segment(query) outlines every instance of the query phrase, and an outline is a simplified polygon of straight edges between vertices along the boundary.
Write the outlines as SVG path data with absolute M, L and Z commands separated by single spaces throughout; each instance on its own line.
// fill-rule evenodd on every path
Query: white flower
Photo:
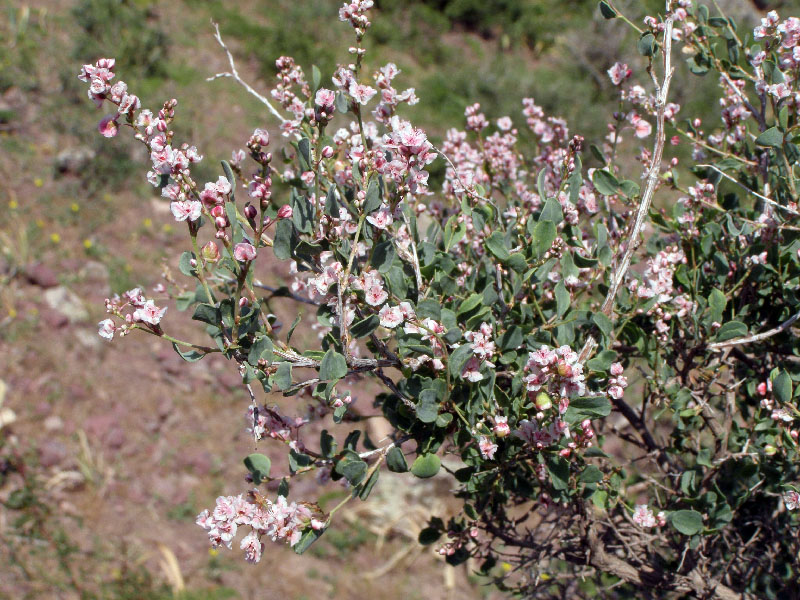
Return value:
M 112 340 L 116 329 L 113 320 L 109 319 L 106 319 L 98 323 L 99 329 L 98 334 L 105 339 Z

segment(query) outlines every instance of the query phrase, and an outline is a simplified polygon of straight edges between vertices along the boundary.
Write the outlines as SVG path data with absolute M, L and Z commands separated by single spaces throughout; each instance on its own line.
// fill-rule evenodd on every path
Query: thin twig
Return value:
M 671 54 L 673 17 L 669 16 L 665 23 L 664 41 L 662 50 L 664 63 L 664 74 L 662 83 L 659 87 L 654 71 L 651 74 L 657 89 L 656 97 L 657 117 L 656 138 L 652 155 L 652 164 L 648 172 L 646 186 L 638 207 L 633 227 L 629 236 L 627 245 L 624 255 L 612 277 L 612 282 L 601 309 L 605 315 L 611 317 L 617 293 L 627 273 L 634 252 L 638 245 L 638 240 L 648 216 L 650 207 L 661 170 L 661 162 L 665 140 L 665 108 L 673 71 L 671 64 Z M 598 344 L 593 336 L 589 336 L 584 345 L 579 356 L 579 361 L 584 362 L 592 353 Z
M 233 57 L 231 53 L 222 39 L 218 23 L 211 21 L 214 27 L 216 32 L 214 37 L 222 48 L 226 52 L 231 70 L 228 72 L 222 72 L 208 78 L 207 81 L 212 81 L 218 78 L 231 77 L 240 84 L 252 95 L 268 108 L 268 109 L 282 124 L 289 121 L 282 116 L 268 99 L 253 88 L 239 76 Z
M 703 168 L 709 168 L 715 171 L 741 188 L 756 197 L 764 201 L 769 204 L 786 211 L 795 216 L 800 216 L 800 212 L 792 209 L 786 206 L 784 206 L 773 200 L 750 189 L 734 178 L 718 168 L 716 166 L 708 164 L 700 164 L 696 167 Z
M 736 338 L 720 342 L 713 343 L 708 345 L 708 350 L 718 350 L 733 346 L 742 345 L 764 340 L 786 330 L 800 318 L 800 311 L 778 326 L 767 331 L 749 336 Z

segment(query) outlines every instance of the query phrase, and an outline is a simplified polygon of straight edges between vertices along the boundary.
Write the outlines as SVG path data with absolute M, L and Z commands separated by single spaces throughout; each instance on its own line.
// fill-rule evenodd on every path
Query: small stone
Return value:
M 50 268 L 40 263 L 38 263 L 31 266 L 26 269 L 26 277 L 31 284 L 44 288 L 51 288 L 59 285 L 59 281 L 54 271 Z
M 87 328 L 77 328 L 74 333 L 76 339 L 82 346 L 91 350 L 98 350 L 103 346 L 104 341 L 97 333 L 96 328 L 91 329 Z
M 39 461 L 42 466 L 46 468 L 60 464 L 68 456 L 67 447 L 62 443 L 55 441 L 46 441 L 39 447 Z
M 105 437 L 105 442 L 109 448 L 116 449 L 120 449 L 125 443 L 126 437 L 122 429 L 118 427 L 113 427 L 108 433 Z
M 95 153 L 93 149 L 85 146 L 67 148 L 58 154 L 55 161 L 56 167 L 59 172 L 65 173 L 80 174 L 95 157 Z
M 74 293 L 63 286 L 59 286 L 54 288 L 48 289 L 44 292 L 44 298 L 48 306 L 66 316 L 71 323 L 85 322 L 89 318 L 89 314 L 80 298 Z
M 57 415 L 51 415 L 44 420 L 43 424 L 46 431 L 53 432 L 61 430 L 63 427 L 63 420 Z
M 40 311 L 40 316 L 42 321 L 49 329 L 53 330 L 60 329 L 67 326 L 69 324 L 69 320 L 67 316 L 53 309 L 46 308 Z
M 80 270 L 80 274 L 82 277 L 91 281 L 97 281 L 106 282 L 109 278 L 109 270 L 107 266 L 101 262 L 97 261 L 87 261 Z

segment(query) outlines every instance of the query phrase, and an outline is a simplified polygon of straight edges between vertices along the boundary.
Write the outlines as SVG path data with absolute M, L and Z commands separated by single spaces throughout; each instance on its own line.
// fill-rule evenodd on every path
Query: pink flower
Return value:
M 482 380 L 483 376 L 480 372 L 481 361 L 476 356 L 472 356 L 467 362 L 462 371 L 462 377 L 468 381 L 475 382 Z
M 485 436 L 481 436 L 479 440 L 479 446 L 481 454 L 486 460 L 492 460 L 498 448 L 497 444 L 495 444 Z
M 367 217 L 366 220 L 375 227 L 382 230 L 386 230 L 393 222 L 393 218 L 390 210 L 387 205 L 383 204 L 380 209 Z
M 181 200 L 177 201 L 173 201 L 170 206 L 172 213 L 177 221 L 184 221 L 188 219 L 190 221 L 195 221 L 201 216 L 201 202 L 194 200 Z
M 363 105 L 368 104 L 369 100 L 378 92 L 373 88 L 365 85 L 359 84 L 354 80 L 350 82 L 349 91 L 350 96 L 358 103 Z
M 132 113 L 140 108 L 141 104 L 139 99 L 137 96 L 130 94 L 125 94 L 122 99 L 119 106 L 119 114 L 127 114 Z
M 118 132 L 118 125 L 115 115 L 108 115 L 101 120 L 98 125 L 98 131 L 105 137 L 110 138 L 116 136 Z
M 293 214 L 293 210 L 290 205 L 286 204 L 279 209 L 276 216 L 280 219 L 287 219 L 292 218 Z
M 159 324 L 167 309 L 167 307 L 160 309 L 156 307 L 152 300 L 146 301 L 142 307 L 137 309 L 133 314 L 135 320 L 144 322 L 153 325 L 157 325 Z
M 783 494 L 783 500 L 787 510 L 795 510 L 800 508 L 800 494 L 796 491 L 792 490 L 787 492 Z
M 116 329 L 114 322 L 110 319 L 105 319 L 99 323 L 99 329 L 98 334 L 105 339 L 112 340 Z
M 509 131 L 513 127 L 513 123 L 510 117 L 505 116 L 497 119 L 497 127 L 502 131 Z
M 381 326 L 388 328 L 394 328 L 401 324 L 404 320 L 404 315 L 402 311 L 399 307 L 390 307 L 388 304 L 383 306 L 379 312 L 380 322 Z
M 251 244 L 244 242 L 237 244 L 234 249 L 234 256 L 237 261 L 244 262 L 251 261 L 256 258 L 256 250 Z
M 619 86 L 626 78 L 630 76 L 631 71 L 625 63 L 616 62 L 607 72 L 614 86 Z
M 632 113 L 630 120 L 631 124 L 634 126 L 635 134 L 638 138 L 644 138 L 650 135 L 652 131 L 652 127 L 651 124 L 640 116 Z
M 331 90 L 325 88 L 321 88 L 316 92 L 315 99 L 315 104 L 320 107 L 324 109 L 329 108 L 334 106 L 335 100 L 335 93 Z
M 260 561 L 264 545 L 260 541 L 258 536 L 255 531 L 253 531 L 243 538 L 240 545 L 240 548 L 245 551 L 245 559 L 248 563 L 255 564 Z
M 644 528 L 654 527 L 658 524 L 653 512 L 649 509 L 647 505 L 636 505 L 636 507 L 632 517 L 635 523 Z
M 493 419 L 495 420 L 495 425 L 493 429 L 493 433 L 498 437 L 506 437 L 510 432 L 510 428 L 507 422 L 507 417 L 503 416 L 497 416 Z
M 365 296 L 366 302 L 372 306 L 381 306 L 388 298 L 388 293 L 386 292 L 381 284 L 373 284 L 368 287 L 365 292 Z
M 610 368 L 610 371 L 611 375 L 616 376 L 621 375 L 624 371 L 623 366 L 618 361 L 617 363 L 613 363 Z

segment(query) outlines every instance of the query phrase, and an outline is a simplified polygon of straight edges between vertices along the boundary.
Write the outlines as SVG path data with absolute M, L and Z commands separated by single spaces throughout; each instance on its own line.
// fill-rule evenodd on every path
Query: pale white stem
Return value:
M 764 340 L 786 330 L 800 318 L 800 312 L 798 312 L 777 327 L 761 333 L 714 343 L 708 345 L 708 350 L 718 350 L 737 345 L 743 345 Z
M 220 32 L 218 23 L 212 22 L 216 32 L 214 37 L 227 55 L 231 71 L 218 73 L 211 77 L 207 78 L 207 81 L 212 81 L 218 78 L 227 77 L 231 77 L 240 84 L 252 95 L 265 105 L 268 109 L 282 124 L 289 121 L 282 116 L 270 101 L 270 100 L 261 94 L 253 88 L 239 76 L 232 54 L 223 41 Z
M 656 103 L 657 113 L 656 138 L 652 155 L 652 163 L 647 175 L 646 183 L 627 242 L 625 251 L 612 276 L 611 284 L 601 309 L 605 315 L 611 317 L 616 296 L 629 268 L 632 257 L 638 245 L 639 239 L 649 214 L 651 204 L 661 171 L 661 162 L 665 140 L 665 108 L 673 72 L 671 56 L 673 17 L 669 16 L 665 23 L 664 40 L 662 48 L 664 67 L 664 77 L 661 85 L 658 84 L 655 73 L 650 72 L 656 87 Z M 579 354 L 579 362 L 585 362 L 598 344 L 590 335 Z
M 715 166 L 710 164 L 701 164 L 697 167 L 704 168 L 710 168 L 718 173 L 752 195 L 777 208 L 779 208 L 791 214 L 796 216 L 800 215 L 800 212 L 797 211 L 782 205 L 766 196 L 760 194 L 750 189 L 734 178 Z

